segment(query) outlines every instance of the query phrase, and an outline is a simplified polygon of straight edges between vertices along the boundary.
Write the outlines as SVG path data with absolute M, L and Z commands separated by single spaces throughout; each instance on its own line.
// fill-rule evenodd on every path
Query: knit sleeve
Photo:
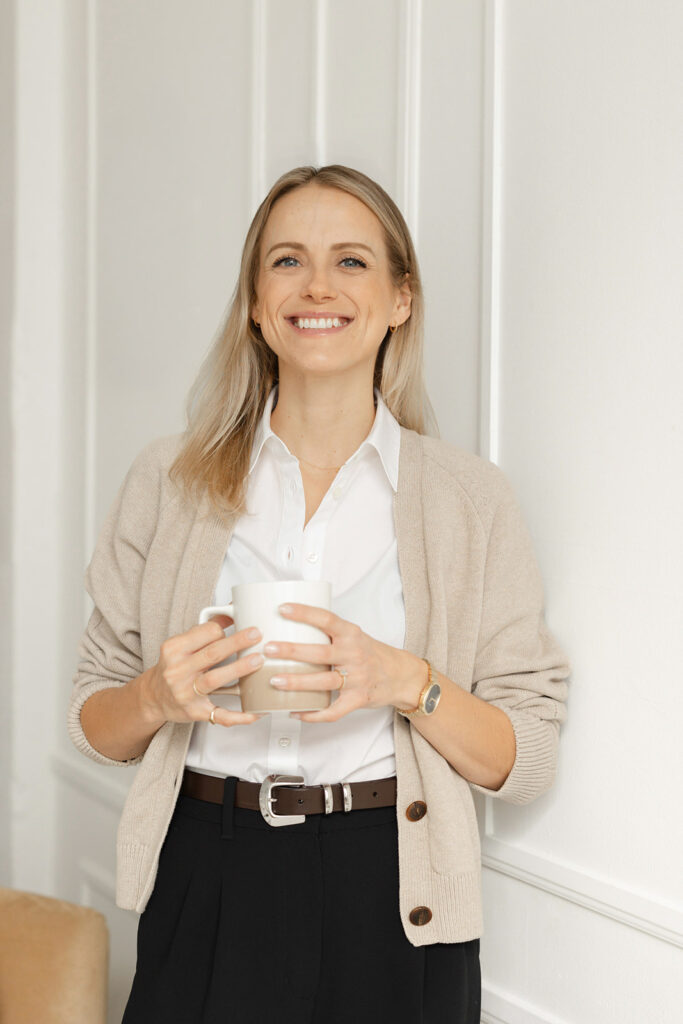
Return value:
M 140 593 L 147 555 L 155 532 L 160 504 L 161 478 L 159 459 L 159 441 L 153 441 L 142 450 L 130 467 L 107 514 L 85 575 L 85 586 L 95 604 L 78 647 L 79 659 L 68 710 L 68 732 L 77 749 L 101 764 L 127 766 L 140 763 L 142 756 L 122 761 L 107 757 L 93 748 L 84 734 L 80 719 L 81 709 L 89 697 L 100 690 L 124 685 L 143 672 L 140 626 Z
M 509 717 L 515 734 L 516 752 L 514 763 L 506 780 L 497 791 L 473 784 L 472 788 L 489 796 L 520 804 L 530 802 L 550 787 L 556 772 L 560 726 L 566 716 L 567 679 L 570 670 L 567 658 L 545 623 L 543 586 L 529 535 L 513 492 L 507 480 L 500 474 L 502 497 L 493 516 L 488 542 L 480 629 L 474 670 L 473 693 L 502 709 Z

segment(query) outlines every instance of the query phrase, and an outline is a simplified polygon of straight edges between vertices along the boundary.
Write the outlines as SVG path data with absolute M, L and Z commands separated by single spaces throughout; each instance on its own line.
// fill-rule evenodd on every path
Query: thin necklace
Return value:
M 332 471 L 337 472 L 341 469 L 343 464 L 338 466 L 324 467 L 319 466 L 308 461 L 299 456 L 295 456 L 299 462 L 303 462 L 307 465 L 320 471 L 330 472 Z M 377 406 L 376 397 L 374 400 L 374 405 L 375 411 Z M 272 415 L 272 409 L 271 412 Z
M 333 471 L 338 472 L 341 466 L 329 467 L 322 467 L 312 463 L 302 458 L 297 456 L 298 462 L 304 462 L 305 464 L 321 471 Z

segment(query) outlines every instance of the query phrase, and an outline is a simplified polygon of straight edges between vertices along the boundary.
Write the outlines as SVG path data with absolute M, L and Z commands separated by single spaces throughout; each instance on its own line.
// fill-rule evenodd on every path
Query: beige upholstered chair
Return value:
M 46 896 L 0 888 L 0 1021 L 4 1024 L 106 1024 L 108 951 L 108 929 L 103 915 L 92 909 Z

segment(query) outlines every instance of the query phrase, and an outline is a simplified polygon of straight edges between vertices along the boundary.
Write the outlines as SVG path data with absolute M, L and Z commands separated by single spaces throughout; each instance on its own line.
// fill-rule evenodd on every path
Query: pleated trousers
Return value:
M 225 780 L 223 806 L 180 796 L 161 853 L 154 890 L 138 924 L 136 971 L 122 1024 L 480 1024 L 480 988 L 479 939 L 461 943 L 413 946 L 405 935 L 399 914 L 398 838 L 395 806 L 307 816 L 304 823 L 272 828 L 258 812 L 234 807 L 234 776 Z

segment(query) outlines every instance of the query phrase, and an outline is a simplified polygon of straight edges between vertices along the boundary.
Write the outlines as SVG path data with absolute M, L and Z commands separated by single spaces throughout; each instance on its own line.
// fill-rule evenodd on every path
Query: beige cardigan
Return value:
M 511 488 L 501 471 L 491 463 L 447 443 L 401 428 L 398 490 L 393 503 L 406 615 L 405 645 L 459 685 L 507 712 L 516 735 L 516 758 L 508 779 L 496 793 L 470 784 L 397 712 L 394 717 L 401 917 L 407 938 L 415 945 L 470 940 L 482 932 L 479 834 L 471 789 L 515 803 L 528 802 L 549 788 L 555 773 L 560 722 L 564 719 L 568 662 L 544 623 L 542 586 L 530 542 Z M 163 640 L 192 628 L 202 607 L 210 604 L 231 532 L 209 508 L 205 497 L 197 509 L 184 499 L 166 475 L 183 435 L 171 435 L 148 444 L 133 462 L 106 517 L 84 580 L 95 606 L 82 638 L 69 711 L 69 732 L 77 748 L 101 764 L 141 763 L 125 803 L 117 840 L 117 905 L 143 912 L 154 885 L 159 855 L 179 790 L 192 724 L 167 723 L 156 733 L 143 757 L 123 763 L 101 755 L 88 743 L 80 724 L 80 707 L 95 691 L 127 683 L 157 662 Z M 418 821 L 408 820 L 404 809 L 417 800 L 426 802 L 427 814 Z M 409 914 L 416 907 L 430 907 L 432 919 L 424 925 L 411 924 Z

